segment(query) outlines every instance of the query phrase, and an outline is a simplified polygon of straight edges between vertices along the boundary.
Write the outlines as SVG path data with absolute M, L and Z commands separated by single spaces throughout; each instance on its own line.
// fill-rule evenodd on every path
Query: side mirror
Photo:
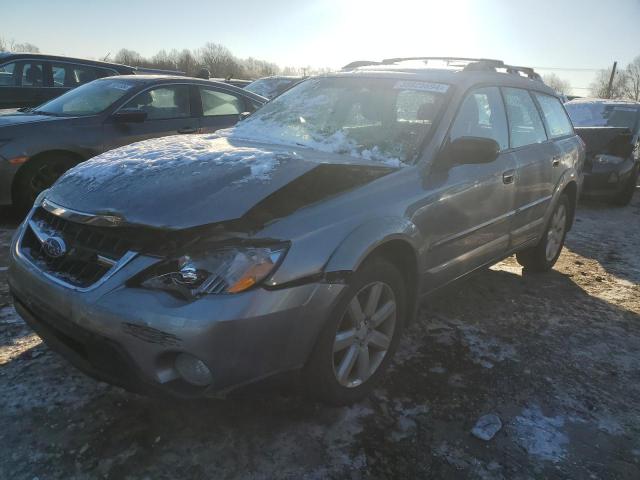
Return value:
M 243 112 L 239 114 L 239 115 L 238 121 L 241 121 L 247 118 L 251 113 L 252 112 Z
M 125 109 L 117 112 L 112 115 L 113 121 L 117 123 L 140 123 L 144 122 L 147 117 L 147 112 L 142 111 L 137 109 Z
M 500 150 L 499 144 L 493 139 L 478 137 L 469 137 L 461 137 L 449 143 L 444 152 L 449 164 L 476 164 L 489 163 L 496 159 Z

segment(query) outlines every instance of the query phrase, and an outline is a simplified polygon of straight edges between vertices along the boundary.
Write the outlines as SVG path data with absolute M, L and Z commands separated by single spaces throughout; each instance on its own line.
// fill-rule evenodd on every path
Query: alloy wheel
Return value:
M 352 298 L 347 307 L 338 326 L 333 345 L 333 370 L 336 378 L 340 385 L 349 388 L 357 387 L 366 381 L 377 371 L 385 357 L 392 341 L 396 326 L 396 299 L 393 291 L 390 286 L 383 282 L 378 281 L 366 285 Z
M 564 237 L 566 226 L 566 209 L 564 204 L 560 204 L 554 213 L 551 220 L 547 234 L 547 241 L 545 254 L 548 261 L 552 261 L 556 256 L 562 247 L 562 242 Z

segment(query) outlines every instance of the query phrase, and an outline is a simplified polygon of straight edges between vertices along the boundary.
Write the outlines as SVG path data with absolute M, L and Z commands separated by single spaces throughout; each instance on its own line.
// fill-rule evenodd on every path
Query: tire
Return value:
M 20 213 L 25 214 L 32 206 L 39 193 L 49 187 L 65 172 L 77 164 L 77 160 L 61 154 L 52 154 L 52 155 L 31 160 L 24 165 L 19 171 L 13 183 L 12 192 L 13 202 L 15 207 Z
M 526 271 L 537 272 L 545 272 L 551 270 L 561 253 L 564 243 L 569 224 L 570 212 L 569 200 L 567 194 L 562 194 L 551 215 L 547 224 L 542 238 L 538 244 L 534 246 L 519 252 L 516 255 L 518 263 L 523 266 Z
M 341 297 L 320 334 L 310 359 L 303 373 L 303 380 L 308 392 L 325 402 L 334 405 L 350 404 L 367 396 L 383 374 L 396 350 L 403 331 L 407 309 L 405 283 L 398 269 L 391 263 L 380 257 L 367 262 L 356 271 L 348 288 Z M 362 328 L 358 329 L 358 317 L 364 321 Z M 381 322 L 374 325 L 376 314 Z M 378 293 L 378 301 L 374 299 L 374 291 Z
M 624 206 L 628 205 L 631 201 L 636 188 L 638 177 L 638 167 L 635 167 L 627 183 L 622 190 L 611 199 L 611 203 L 618 206 Z

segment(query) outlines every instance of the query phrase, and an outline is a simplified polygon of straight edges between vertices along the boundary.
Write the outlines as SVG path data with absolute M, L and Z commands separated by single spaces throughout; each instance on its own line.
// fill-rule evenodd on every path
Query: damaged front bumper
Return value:
M 239 294 L 211 295 L 189 302 L 174 297 L 168 293 L 126 286 L 126 281 L 158 260 L 139 254 L 95 288 L 87 290 L 70 289 L 48 278 L 19 251 L 19 234 L 12 245 L 9 283 L 17 311 L 49 345 L 86 373 L 96 378 L 139 392 L 163 392 L 184 397 L 219 396 L 232 389 L 281 373 L 302 367 L 310 354 L 319 332 L 345 285 L 318 282 L 277 289 L 255 288 Z M 200 359 L 210 371 L 212 380 L 209 385 L 200 386 L 187 382 L 176 366 L 177 356 L 186 353 Z
M 633 158 L 629 158 L 617 164 L 600 164 L 596 162 L 590 162 L 591 166 L 585 170 L 582 194 L 587 197 L 599 197 L 615 195 L 624 189 L 636 171 L 636 162 Z

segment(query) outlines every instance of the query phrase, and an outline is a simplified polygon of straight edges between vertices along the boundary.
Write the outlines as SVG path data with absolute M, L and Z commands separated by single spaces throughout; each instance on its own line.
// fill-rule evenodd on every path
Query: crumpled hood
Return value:
M 180 135 L 141 142 L 107 152 L 79 165 L 66 173 L 46 194 L 47 199 L 66 208 L 93 214 L 107 214 L 119 216 L 128 223 L 161 228 L 182 229 L 241 218 L 257 204 L 297 179 L 323 166 L 343 165 L 345 169 L 364 168 L 378 173 L 370 176 L 360 175 L 369 181 L 395 169 L 378 163 L 352 157 L 293 147 L 260 144 L 212 135 Z

